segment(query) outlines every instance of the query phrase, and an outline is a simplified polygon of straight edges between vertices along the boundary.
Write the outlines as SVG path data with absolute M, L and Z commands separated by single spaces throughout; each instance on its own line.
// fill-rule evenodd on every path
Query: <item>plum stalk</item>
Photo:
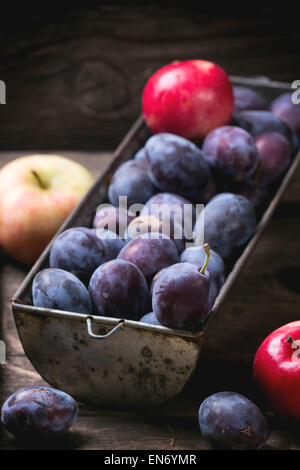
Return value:
M 206 267 L 208 263 L 210 255 L 210 248 L 209 244 L 205 243 L 203 246 L 204 252 L 205 250 L 206 256 L 205 261 L 200 271 L 200 274 L 203 274 Z

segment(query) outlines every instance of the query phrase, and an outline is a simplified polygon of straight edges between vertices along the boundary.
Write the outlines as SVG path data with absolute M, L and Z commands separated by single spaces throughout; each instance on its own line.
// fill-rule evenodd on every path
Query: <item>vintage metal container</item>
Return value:
M 31 288 L 34 275 L 42 269 L 48 266 L 48 259 L 51 243 L 37 261 L 12 299 L 12 308 L 20 339 L 26 354 L 35 368 L 48 383 L 69 393 L 78 400 L 95 404 L 122 407 L 148 408 L 162 403 L 181 391 L 195 369 L 206 333 L 225 299 L 228 292 L 252 252 L 292 176 L 298 164 L 300 157 L 299 151 L 284 177 L 273 198 L 263 214 L 252 237 L 234 264 L 217 298 L 212 312 L 200 331 L 196 334 L 127 320 L 80 314 L 32 307 Z M 105 201 L 108 184 L 115 169 L 124 161 L 130 158 L 143 145 L 149 134 L 141 116 L 116 151 L 112 163 L 90 190 L 58 232 L 74 226 L 90 226 L 97 207 L 101 202 Z M 269 102 L 284 91 L 290 91 L 289 84 L 272 82 L 265 78 L 246 78 L 232 77 L 232 83 L 250 87 L 258 90 Z

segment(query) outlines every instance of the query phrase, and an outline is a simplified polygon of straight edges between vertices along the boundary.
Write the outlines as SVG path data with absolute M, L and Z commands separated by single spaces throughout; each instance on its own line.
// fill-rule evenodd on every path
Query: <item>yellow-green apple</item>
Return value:
M 31 263 L 36 260 L 65 219 L 85 194 L 93 182 L 93 178 L 90 172 L 83 166 L 65 157 L 53 155 L 32 155 L 19 158 L 5 165 L 0 172 L 0 245 L 17 260 L 26 263 Z

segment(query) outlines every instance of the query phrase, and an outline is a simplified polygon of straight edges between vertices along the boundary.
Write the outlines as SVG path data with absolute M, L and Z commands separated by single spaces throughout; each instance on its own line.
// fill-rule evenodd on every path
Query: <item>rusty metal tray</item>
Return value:
M 205 336 L 231 287 L 245 264 L 268 223 L 300 160 L 300 152 L 298 152 L 271 200 L 261 217 L 254 234 L 233 264 L 225 283 L 219 293 L 212 312 L 200 331 L 196 333 L 175 330 L 161 326 L 148 325 L 133 321 L 95 315 L 87 316 L 82 314 L 32 307 L 31 290 L 32 282 L 36 273 L 47 266 L 51 242 L 24 280 L 12 300 L 12 307 L 19 336 L 26 354 L 33 365 L 48 383 L 69 393 L 78 400 L 95 404 L 122 407 L 148 408 L 164 402 L 181 391 L 195 369 Z M 62 226 L 59 233 L 72 226 L 91 226 L 93 217 L 99 204 L 106 200 L 108 187 L 112 174 L 121 163 L 130 158 L 143 144 L 150 134 L 141 116 L 115 151 L 112 162 Z M 233 84 L 246 86 L 258 90 L 269 102 L 280 94 L 291 89 L 290 84 L 273 82 L 263 77 L 251 78 L 231 77 Z

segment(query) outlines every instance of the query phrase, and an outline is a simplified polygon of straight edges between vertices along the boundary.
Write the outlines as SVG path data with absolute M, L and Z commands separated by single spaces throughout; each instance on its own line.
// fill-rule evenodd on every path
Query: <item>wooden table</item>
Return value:
M 229 390 L 239 392 L 254 400 L 266 412 L 270 430 L 270 436 L 265 446 L 266 449 L 300 449 L 299 432 L 294 424 L 281 421 L 270 413 L 260 401 L 252 382 L 251 367 L 254 353 L 266 335 L 283 324 L 299 319 L 300 303 L 300 253 L 299 249 L 300 229 L 299 219 L 300 207 L 300 167 L 272 220 L 240 278 L 236 283 L 207 337 L 204 350 L 195 375 L 182 393 L 164 405 L 147 413 L 138 413 L 89 407 L 81 404 L 78 420 L 71 431 L 57 442 L 47 444 L 47 448 L 76 449 L 173 449 L 195 450 L 200 449 L 210 449 L 210 445 L 202 439 L 198 428 L 197 417 L 198 408 L 204 397 L 216 391 Z M 26 273 L 26 267 L 14 262 L 6 253 L 1 253 L 0 276 L 0 294 L 2 327 L 0 336 L 7 344 L 7 364 L 1 366 L 0 403 L 20 387 L 44 383 L 25 356 L 17 334 L 9 301 Z M 84 164 L 97 176 L 110 160 L 111 154 L 58 151 L 54 152 L 67 156 Z M 1 427 L 0 440 L 0 449 L 45 448 L 41 442 L 19 443 Z M 0 152 L 0 166 L 12 159 L 24 154 L 24 152 Z

